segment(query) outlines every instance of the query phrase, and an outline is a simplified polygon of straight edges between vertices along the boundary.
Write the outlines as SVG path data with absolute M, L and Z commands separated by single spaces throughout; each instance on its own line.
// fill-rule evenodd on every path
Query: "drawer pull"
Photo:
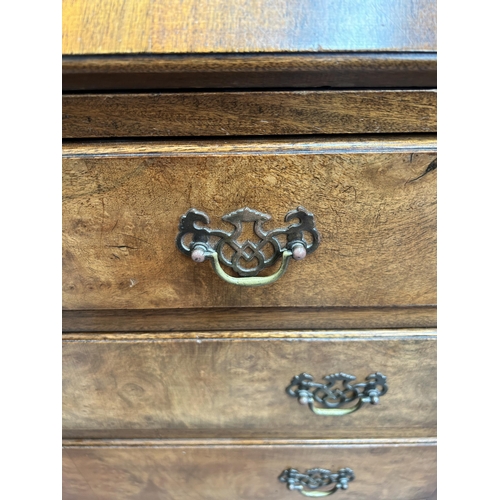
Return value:
M 302 473 L 295 469 L 290 468 L 282 472 L 278 479 L 282 482 L 287 484 L 289 490 L 297 490 L 303 495 L 309 497 L 325 497 L 331 495 L 340 489 L 347 490 L 349 482 L 355 479 L 354 472 L 348 468 L 339 469 L 336 473 L 332 473 L 330 470 L 318 468 L 310 469 Z M 322 487 L 330 486 L 334 485 L 333 489 L 325 491 L 313 491 Z M 304 490 L 305 487 L 312 491 Z
M 388 389 L 385 376 L 378 372 L 368 376 L 365 383 L 351 384 L 357 378 L 352 375 L 341 373 L 332 374 L 325 377 L 326 384 L 314 382 L 312 376 L 306 373 L 295 376 L 286 390 L 287 394 L 298 399 L 300 404 L 304 405 L 308 404 L 311 410 L 317 415 L 330 416 L 341 416 L 355 412 L 367 403 L 378 404 L 380 397 L 387 393 Z M 356 401 L 355 405 L 346 408 L 342 406 Z M 335 387 L 338 381 L 342 383 L 341 387 Z M 316 403 L 324 406 L 319 408 Z
M 199 223 L 210 224 L 209 218 L 205 213 L 192 208 L 181 217 L 176 243 L 179 250 L 196 262 L 202 262 L 207 258 L 211 260 L 214 269 L 218 276 L 227 282 L 242 286 L 261 286 L 276 282 L 285 272 L 291 259 L 302 260 L 316 249 L 320 241 L 320 237 L 316 228 L 313 214 L 300 206 L 295 210 L 288 212 L 285 217 L 285 223 L 298 218 L 298 223 L 291 224 L 287 227 L 268 230 L 262 229 L 262 224 L 271 220 L 271 216 L 246 207 L 223 216 L 222 220 L 234 225 L 234 230 L 230 232 L 200 226 Z M 243 223 L 252 223 L 255 235 L 259 238 L 258 242 L 248 240 L 238 241 L 243 231 Z M 276 263 L 281 256 L 282 260 L 280 268 L 270 276 L 256 276 L 260 271 Z M 230 276 L 223 269 L 220 263 L 231 268 L 239 277 Z M 309 234 L 310 241 L 306 240 L 304 232 Z M 187 243 L 188 236 L 191 236 L 191 241 Z

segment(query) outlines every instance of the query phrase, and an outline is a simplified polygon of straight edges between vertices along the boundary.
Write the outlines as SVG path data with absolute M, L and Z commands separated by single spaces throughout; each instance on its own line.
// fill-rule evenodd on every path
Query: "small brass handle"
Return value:
M 242 277 L 238 278 L 228 275 L 222 268 L 219 262 L 217 253 L 213 252 L 207 253 L 206 256 L 211 259 L 213 267 L 218 276 L 228 283 L 243 286 L 261 286 L 270 284 L 278 280 L 285 272 L 288 266 L 289 260 L 294 254 L 290 251 L 285 249 L 282 253 L 282 262 L 280 267 L 277 272 L 269 276 L 263 277 Z
M 278 228 L 267 231 L 261 226 L 271 219 L 271 216 L 246 207 L 221 217 L 223 220 L 233 225 L 235 230 L 228 232 L 201 226 L 200 224 L 210 224 L 207 214 L 192 208 L 181 217 L 176 243 L 179 250 L 186 255 L 190 255 L 193 261 L 202 262 L 208 257 L 217 275 L 225 281 L 240 286 L 261 286 L 270 284 L 278 280 L 286 271 L 290 258 L 301 261 L 319 245 L 320 237 L 315 225 L 313 214 L 301 207 L 291 211 L 285 216 L 285 222 L 296 219 L 300 222 L 282 228 Z M 253 230 L 259 241 L 239 241 L 245 223 L 253 223 Z M 264 269 L 275 264 L 281 256 L 282 260 L 279 270 L 270 276 L 258 277 L 257 274 Z M 232 277 L 224 271 L 221 264 L 230 267 L 239 277 Z M 305 236 L 306 232 L 310 236 L 308 241 Z M 190 242 L 186 241 L 188 237 L 192 238 Z
M 349 482 L 355 480 L 354 472 L 348 468 L 344 468 L 334 473 L 327 469 L 317 468 L 306 470 L 304 474 L 295 469 L 291 468 L 283 471 L 278 479 L 281 482 L 287 483 L 289 490 L 296 490 L 304 496 L 316 498 L 330 496 L 340 489 L 347 490 Z M 318 488 L 330 486 L 333 485 L 331 490 L 316 491 Z M 308 490 L 303 489 L 308 487 Z
M 310 408 L 315 414 L 323 416 L 341 416 L 349 414 L 354 412 L 361 408 L 365 403 L 361 397 L 355 406 L 347 408 L 319 408 L 315 406 L 313 402 L 308 403 Z
M 337 373 L 324 377 L 326 384 L 314 382 L 313 377 L 307 373 L 303 373 L 294 377 L 285 392 L 293 397 L 298 398 L 299 404 L 308 405 L 315 414 L 325 416 L 342 416 L 355 412 L 366 404 L 378 404 L 381 396 L 387 393 L 388 389 L 385 376 L 378 372 L 368 376 L 365 383 L 352 384 L 356 376 L 343 373 Z M 342 406 L 356 401 L 353 406 L 347 407 Z M 340 387 L 336 387 L 338 381 L 342 383 Z

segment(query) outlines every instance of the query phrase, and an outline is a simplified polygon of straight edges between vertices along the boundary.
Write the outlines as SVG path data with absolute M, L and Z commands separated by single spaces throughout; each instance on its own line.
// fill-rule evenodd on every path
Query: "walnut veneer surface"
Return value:
M 128 442 L 119 446 L 114 442 L 102 443 L 100 447 L 82 443 L 69 442 L 63 453 L 64 478 L 63 483 L 64 498 L 74 500 L 106 499 L 113 500 L 120 498 L 148 500 L 152 499 L 269 500 L 284 500 L 298 496 L 297 492 L 289 491 L 277 478 L 282 469 L 292 466 L 300 470 L 307 469 L 312 462 L 336 471 L 345 464 L 356 464 L 357 477 L 350 485 L 348 491 L 337 494 L 360 500 L 435 500 L 435 482 L 436 450 L 431 442 L 402 442 L 371 443 L 324 443 L 320 445 L 307 443 L 284 445 L 275 442 L 256 444 L 234 442 L 230 445 L 206 442 L 193 445 L 146 443 L 136 443 L 132 448 Z
M 137 143 L 123 153 L 102 147 L 89 151 L 85 145 L 64 147 L 63 217 L 65 266 L 64 307 L 68 309 L 130 309 L 247 306 L 422 306 L 436 303 L 435 241 L 436 237 L 436 170 L 427 171 L 436 158 L 434 139 L 417 137 L 401 142 L 391 151 L 392 139 L 374 140 L 355 150 L 356 143 L 312 139 L 313 148 L 299 143 L 285 151 L 281 143 L 267 143 L 257 140 L 243 148 L 236 142 L 229 142 L 225 154 L 219 142 L 206 144 L 204 149 L 190 142 L 160 146 Z M 314 213 L 323 242 L 320 248 L 302 263 L 291 263 L 289 271 L 273 286 L 241 289 L 215 278 L 210 263 L 196 265 L 168 243 L 176 240 L 178 217 L 192 207 L 206 212 L 219 227 L 228 227 L 219 217 L 246 205 L 274 216 L 266 227 L 279 226 L 287 212 L 299 205 Z
M 284 392 L 292 376 L 307 371 L 320 380 L 323 375 L 342 370 L 348 373 L 359 374 L 360 380 L 376 371 L 382 372 L 390 380 L 390 390 L 379 405 L 343 418 L 320 418 L 322 433 L 330 438 L 415 437 L 434 437 L 436 417 L 436 380 L 435 331 L 400 331 L 395 335 L 374 331 L 359 335 L 330 332 L 321 337 L 314 337 L 314 332 L 291 338 L 289 332 L 281 331 L 281 338 L 254 337 L 251 332 L 236 332 L 225 337 L 205 337 L 199 333 L 196 338 L 179 335 L 172 337 L 124 334 L 104 339 L 98 334 L 82 338 L 77 335 L 67 336 L 64 341 L 63 359 L 64 436 L 93 438 L 170 437 L 205 437 L 318 438 L 318 429 L 310 424 L 320 419 Z
M 63 498 L 67 500 L 108 499 L 289 499 L 299 495 L 277 479 L 285 469 L 353 469 L 355 477 L 347 490 L 335 493 L 349 499 L 431 500 L 436 498 L 436 69 L 435 2 L 427 0 L 309 1 L 239 0 L 235 1 L 63 0 Z M 245 206 L 271 215 L 265 229 L 282 226 L 285 213 L 302 205 L 313 213 L 322 243 L 301 262 L 292 262 L 276 284 L 256 288 L 235 286 L 218 279 L 208 261 L 197 265 L 174 246 L 180 217 L 191 207 L 208 213 L 212 227 L 229 228 L 220 217 Z M 388 390 L 376 404 L 344 416 L 318 416 L 284 391 L 293 377 L 305 371 L 319 381 L 326 375 L 342 372 L 356 376 L 359 383 L 376 371 L 387 376 Z

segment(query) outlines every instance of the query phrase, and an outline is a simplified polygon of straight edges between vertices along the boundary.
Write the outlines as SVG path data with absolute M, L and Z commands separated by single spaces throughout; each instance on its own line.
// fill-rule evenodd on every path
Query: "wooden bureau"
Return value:
M 328 495 L 355 499 L 420 500 L 436 498 L 436 81 L 435 2 L 426 0 L 390 1 L 168 1 L 63 1 L 63 499 L 281 499 Z

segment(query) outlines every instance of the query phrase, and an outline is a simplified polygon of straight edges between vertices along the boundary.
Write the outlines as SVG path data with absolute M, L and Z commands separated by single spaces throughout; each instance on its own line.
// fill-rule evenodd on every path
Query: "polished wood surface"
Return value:
M 62 114 L 63 138 L 193 136 L 337 134 L 436 132 L 436 92 L 431 90 L 397 91 L 386 90 L 370 91 L 340 91 L 201 92 L 191 93 L 120 94 L 76 94 L 63 96 Z
M 354 468 L 356 479 L 342 497 L 361 500 L 436 500 L 436 136 L 436 0 L 135 0 L 63 0 L 63 341 L 63 500 L 284 499 L 300 497 L 276 479 L 285 468 Z M 284 214 L 300 205 L 313 212 L 323 242 L 304 262 L 292 262 L 283 279 L 268 287 L 243 289 L 219 280 L 208 263 L 196 264 L 177 250 L 174 243 L 180 216 L 193 206 L 208 213 L 215 228 L 230 229 L 219 217 L 245 205 L 273 216 L 266 229 L 283 225 Z M 375 370 L 387 374 L 389 390 L 377 406 L 369 405 L 352 414 L 337 418 L 318 416 L 284 392 L 293 375 L 309 371 L 317 381 L 338 370 L 354 374 L 360 382 Z
M 435 306 L 413 306 L 409 307 L 345 308 L 322 307 L 318 308 L 271 308 L 267 307 L 253 308 L 202 308 L 131 310 L 64 310 L 62 314 L 62 332 L 128 332 L 187 331 L 193 330 L 206 331 L 251 329 L 256 330 L 278 329 L 284 327 L 294 329 L 361 328 L 406 328 L 425 327 L 432 328 L 437 326 L 437 312 Z
M 434 52 L 407 52 L 375 53 L 349 52 L 345 53 L 259 54 L 227 54 L 223 56 L 215 54 L 152 55 L 64 56 L 62 67 L 62 85 L 64 91 L 174 89 L 290 88 L 315 88 L 320 87 L 343 88 L 405 88 L 435 88 L 437 84 L 437 58 Z
M 355 480 L 350 483 L 347 492 L 339 492 L 348 499 L 358 500 L 429 500 L 436 497 L 436 448 L 432 442 L 407 442 L 379 444 L 340 444 L 312 445 L 307 443 L 288 445 L 229 445 L 204 445 L 192 446 L 179 444 L 171 445 L 164 441 L 151 446 L 121 446 L 116 442 L 106 446 L 90 446 L 74 444 L 65 448 L 62 463 L 79 471 L 87 486 L 79 479 L 76 483 L 63 474 L 63 499 L 68 500 L 107 500 L 126 499 L 157 500 L 161 499 L 246 500 L 265 500 L 298 498 L 298 493 L 290 491 L 277 479 L 283 470 L 293 467 L 302 472 L 313 467 L 327 468 L 336 471 L 347 466 L 354 470 Z
M 434 436 L 436 431 L 436 352 L 435 331 L 404 331 L 353 333 L 335 332 L 295 334 L 286 330 L 271 333 L 233 332 L 221 335 L 179 334 L 74 335 L 63 340 L 63 436 L 68 437 L 106 438 L 169 437 L 232 437 L 357 438 Z M 370 374 L 380 372 L 387 376 L 389 390 L 378 405 L 368 405 L 349 415 L 338 417 L 319 416 L 284 392 L 292 378 L 304 372 L 310 373 L 320 383 L 325 375 L 342 372 L 355 375 L 360 383 Z
M 416 136 L 412 138 L 351 139 L 333 140 L 320 139 L 285 141 L 218 141 L 153 144 L 68 145 L 64 149 L 63 172 L 64 309 L 157 309 L 193 307 L 372 307 L 434 305 L 436 301 L 436 201 L 435 138 Z M 243 289 L 224 282 L 216 276 L 209 263 L 196 264 L 174 247 L 179 218 L 191 207 L 208 213 L 215 227 L 228 228 L 219 217 L 245 205 L 273 216 L 270 226 L 278 226 L 287 212 L 300 204 L 314 213 L 322 241 L 317 251 L 301 262 L 292 262 L 284 276 L 272 286 Z
M 289 52 L 368 51 L 436 51 L 436 4 L 434 0 L 351 0 L 347 2 L 332 0 L 235 0 L 228 2 L 221 0 L 171 0 L 167 2 L 156 0 L 63 0 L 62 54 L 121 54 L 125 53 L 146 54 Z

